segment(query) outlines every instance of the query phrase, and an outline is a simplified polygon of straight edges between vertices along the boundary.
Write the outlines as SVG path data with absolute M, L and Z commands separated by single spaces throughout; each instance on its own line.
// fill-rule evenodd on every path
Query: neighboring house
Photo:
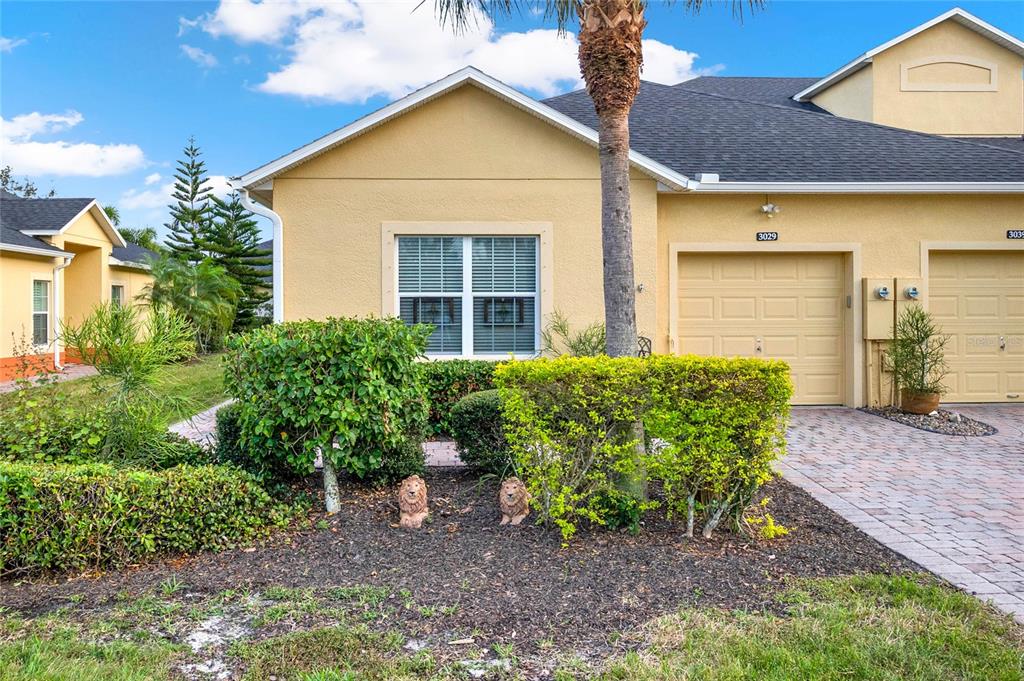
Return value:
M 125 242 L 94 198 L 23 199 L 5 192 L 0 197 L 0 346 L 0 380 L 12 379 L 23 362 L 17 355 L 27 343 L 31 365 L 60 367 L 66 356 L 57 338 L 61 320 L 72 323 L 81 321 L 97 303 L 109 301 L 125 303 L 133 301 L 151 280 L 145 259 L 153 253 L 137 245 Z
M 948 401 L 1024 401 L 1024 92 L 1024 43 L 957 8 L 861 57 L 822 79 L 703 77 L 674 86 L 644 83 L 631 114 L 632 208 L 638 328 L 658 352 L 775 357 L 792 365 L 796 403 L 861 405 L 890 399 L 883 349 L 897 309 L 917 299 L 932 311 L 950 335 Z M 472 68 L 466 68 L 236 179 L 258 211 L 275 221 L 275 318 L 288 320 L 339 315 L 390 315 L 435 325 L 430 356 L 527 357 L 539 351 L 539 332 L 551 311 L 560 310 L 579 326 L 603 319 L 599 171 L 595 114 L 584 90 L 538 102 Z

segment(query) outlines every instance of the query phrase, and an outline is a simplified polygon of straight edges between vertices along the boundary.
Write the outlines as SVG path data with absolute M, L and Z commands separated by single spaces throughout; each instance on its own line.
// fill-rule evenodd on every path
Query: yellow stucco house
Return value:
M 862 405 L 890 399 L 883 347 L 898 309 L 915 301 L 931 309 L 951 337 L 947 402 L 1024 401 L 1024 42 L 957 8 L 868 52 L 824 78 L 700 78 L 672 86 L 644 83 L 631 115 L 632 204 L 638 326 L 657 352 L 781 358 L 792 365 L 796 403 Z M 391 315 L 436 325 L 428 353 L 437 357 L 502 357 L 535 355 L 545 318 L 558 309 L 580 326 L 603 318 L 599 173 L 595 114 L 585 91 L 537 101 L 472 68 L 466 68 L 233 180 L 253 209 L 274 221 L 274 314 L 278 321 L 344 315 Z
M 61 320 L 73 323 L 81 319 L 98 303 L 110 301 L 127 303 L 135 300 L 151 280 L 146 259 L 152 252 L 123 240 L 95 199 L 85 198 L 24 199 L 5 192 L 0 197 L 0 346 L 0 380 L 12 379 L 23 362 L 17 353 L 26 350 L 32 366 L 61 368 L 66 354 L 60 346 L 59 332 Z

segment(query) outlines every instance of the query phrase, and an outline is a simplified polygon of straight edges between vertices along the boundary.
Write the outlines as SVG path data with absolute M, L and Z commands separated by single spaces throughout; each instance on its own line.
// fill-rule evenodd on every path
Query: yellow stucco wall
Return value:
M 603 320 L 600 226 L 600 191 L 597 149 L 469 84 L 299 166 L 274 180 L 273 209 L 283 217 L 285 238 L 285 319 L 320 318 L 332 315 L 381 315 L 382 262 L 381 235 L 382 223 L 412 221 L 453 222 L 551 222 L 554 243 L 553 308 L 568 313 L 575 325 Z M 654 335 L 657 303 L 654 291 L 657 206 L 656 183 L 636 172 L 632 184 L 636 280 L 648 284 L 647 292 L 638 295 L 638 328 L 642 334 Z
M 7 251 L 0 251 L 0 321 L 0 359 L 13 356 L 15 346 L 20 344 L 23 337 L 29 343 L 32 338 L 32 280 L 45 280 L 51 282 L 51 299 L 52 297 L 52 281 L 53 259 L 12 253 Z M 51 314 L 54 308 L 51 300 Z
M 874 81 L 874 119 L 877 123 L 944 135 L 1021 135 L 1024 131 L 1024 81 L 1022 77 L 1024 59 L 973 31 L 953 21 L 945 21 L 875 56 L 873 65 Z M 957 56 L 992 64 L 995 68 L 996 91 L 906 91 L 901 88 L 901 67 L 934 60 L 944 62 L 951 58 L 955 63 Z M 944 66 L 924 70 L 928 73 L 917 77 L 911 72 L 910 80 L 952 78 L 941 86 L 956 86 L 957 75 L 964 71 L 963 67 Z M 977 69 L 971 69 L 970 84 L 977 84 Z
M 152 275 L 145 271 L 132 268 L 110 266 L 109 278 L 111 286 L 122 284 L 125 288 L 125 301 L 130 301 L 137 305 L 141 305 L 145 302 L 138 299 L 148 285 L 152 283 Z M 109 301 L 109 290 L 107 299 Z
M 820 93 L 812 99 L 813 103 L 837 116 L 871 122 L 874 116 L 873 107 L 873 86 L 872 68 L 870 64 L 852 75 L 842 80 Z

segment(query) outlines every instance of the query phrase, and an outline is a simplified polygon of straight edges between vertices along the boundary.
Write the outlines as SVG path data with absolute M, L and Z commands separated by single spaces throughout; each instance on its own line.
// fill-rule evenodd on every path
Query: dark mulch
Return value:
M 414 631 L 429 636 L 464 636 L 473 631 L 478 641 L 513 641 L 528 649 L 544 638 L 595 653 L 607 648 L 609 635 L 681 608 L 695 605 L 754 610 L 779 609 L 774 597 L 788 578 L 833 576 L 864 572 L 892 573 L 916 569 L 914 565 L 866 536 L 794 486 L 780 479 L 767 486 L 773 517 L 792 531 L 789 536 L 769 542 L 749 540 L 723 531 L 711 540 L 686 540 L 679 530 L 653 514 L 638 536 L 598 529 L 581 531 L 568 548 L 562 548 L 559 534 L 536 526 L 499 527 L 495 481 L 480 482 L 468 471 L 437 469 L 427 475 L 433 520 L 421 531 L 397 530 L 398 509 L 392 491 L 372 491 L 348 485 L 342 492 L 346 502 L 328 528 L 281 533 L 258 547 L 152 563 L 99 576 L 0 584 L 0 605 L 33 615 L 64 604 L 74 594 L 87 609 L 109 603 L 118 592 L 142 593 L 174 574 L 190 591 L 214 593 L 230 588 L 258 589 L 271 585 L 316 587 L 370 585 L 409 590 L 417 604 L 459 607 L 445 622 L 446 631 Z
M 929 415 L 920 415 L 907 413 L 894 406 L 885 407 L 862 407 L 861 411 L 925 431 L 947 435 L 970 436 L 986 436 L 995 434 L 999 431 L 993 426 L 952 411 L 941 409 L 933 416 Z

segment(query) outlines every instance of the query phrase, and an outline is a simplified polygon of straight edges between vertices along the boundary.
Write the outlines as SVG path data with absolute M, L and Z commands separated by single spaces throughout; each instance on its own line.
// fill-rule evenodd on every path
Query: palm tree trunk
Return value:
M 642 3 L 635 0 L 583 0 L 580 6 L 579 59 L 581 70 L 598 117 L 602 206 L 602 238 L 606 339 L 606 353 L 610 356 L 634 356 L 638 350 L 635 307 L 635 288 L 630 197 L 629 134 L 628 114 L 639 89 L 642 60 L 641 37 L 646 24 Z
M 600 167 L 602 204 L 601 222 L 606 339 L 606 353 L 610 356 L 633 356 L 637 350 L 637 336 L 635 306 L 635 288 L 630 197 L 629 136 L 628 110 L 615 110 L 599 116 Z

